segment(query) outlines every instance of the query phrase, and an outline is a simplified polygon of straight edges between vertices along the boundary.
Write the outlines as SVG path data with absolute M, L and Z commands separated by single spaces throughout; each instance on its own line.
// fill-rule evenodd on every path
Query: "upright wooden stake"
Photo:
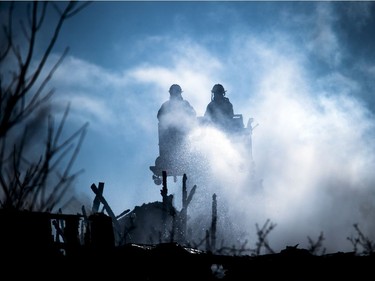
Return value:
M 168 198 L 167 179 L 167 175 L 166 171 L 162 171 L 162 177 L 163 185 L 161 190 L 162 202 L 163 209 L 162 212 L 162 221 L 163 227 L 162 240 L 165 240 L 167 232 L 167 227 L 166 223 L 168 206 L 167 207 L 168 202 Z
M 213 253 L 215 251 L 216 243 L 216 236 L 217 218 L 217 205 L 216 194 L 214 193 L 212 197 L 212 212 L 211 231 L 211 249 Z
M 187 178 L 186 174 L 183 175 L 182 190 L 182 201 L 181 220 L 181 226 L 182 240 L 186 240 L 187 219 L 187 189 L 186 184 Z

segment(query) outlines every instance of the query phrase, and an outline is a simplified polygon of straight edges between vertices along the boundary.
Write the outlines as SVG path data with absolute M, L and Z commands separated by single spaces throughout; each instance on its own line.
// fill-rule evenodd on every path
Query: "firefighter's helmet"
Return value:
M 171 86 L 169 90 L 169 92 L 171 95 L 176 94 L 180 94 L 182 93 L 182 89 L 178 84 L 175 84 L 171 85 Z
M 212 89 L 211 92 L 215 94 L 222 94 L 224 95 L 226 91 L 225 91 L 224 87 L 220 84 L 215 84 Z

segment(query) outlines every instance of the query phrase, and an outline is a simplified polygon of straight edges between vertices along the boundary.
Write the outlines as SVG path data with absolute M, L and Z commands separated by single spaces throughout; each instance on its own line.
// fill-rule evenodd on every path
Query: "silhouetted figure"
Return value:
M 181 120 L 185 123 L 191 122 L 196 117 L 196 113 L 194 109 L 187 100 L 184 100 L 182 96 L 182 88 L 177 84 L 172 84 L 169 90 L 170 95 L 169 100 L 163 103 L 158 112 L 157 117 L 159 121 L 163 126 L 174 127 L 181 127 Z
M 195 124 L 196 120 L 196 113 L 194 109 L 187 100 L 184 100 L 182 96 L 182 88 L 177 84 L 172 84 L 169 90 L 170 96 L 168 100 L 162 104 L 157 114 L 157 117 L 159 121 L 159 147 L 160 157 L 162 161 L 162 166 L 179 170 L 180 166 L 184 165 L 184 159 L 187 146 L 186 139 L 187 135 Z
M 211 102 L 207 106 L 204 116 L 209 122 L 222 129 L 227 129 L 231 128 L 232 123 L 234 115 L 233 105 L 225 95 L 226 92 L 224 88 L 221 84 L 215 84 L 211 91 L 212 95 L 211 98 Z

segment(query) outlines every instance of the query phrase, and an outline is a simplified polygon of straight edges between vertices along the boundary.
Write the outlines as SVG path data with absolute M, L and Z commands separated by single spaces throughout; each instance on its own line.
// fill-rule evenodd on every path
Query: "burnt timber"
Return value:
M 122 276 L 124 280 L 176 280 L 183 277 L 184 280 L 248 280 L 256 278 L 295 280 L 334 280 L 350 276 L 357 278 L 363 278 L 372 274 L 375 263 L 375 255 L 358 255 L 353 252 L 340 252 L 322 255 L 312 255 L 307 250 L 294 247 L 287 247 L 279 253 L 255 256 L 241 256 L 219 255 L 187 247 L 174 242 L 151 245 L 127 244 L 117 247 L 114 242 L 113 228 L 110 218 L 103 214 L 95 214 L 89 217 L 88 225 L 82 238 L 80 238 L 79 224 L 83 219 L 81 215 L 70 215 L 13 211 L 0 210 L 0 218 L 1 228 L 0 235 L 1 261 L 3 272 L 12 274 L 16 277 L 26 276 L 31 277 L 47 277 L 53 272 L 60 272 L 58 276 L 67 278 L 73 274 L 96 278 L 100 276 Z M 58 232 L 51 225 L 58 221 L 64 221 L 62 232 L 64 236 L 61 240 L 56 239 Z

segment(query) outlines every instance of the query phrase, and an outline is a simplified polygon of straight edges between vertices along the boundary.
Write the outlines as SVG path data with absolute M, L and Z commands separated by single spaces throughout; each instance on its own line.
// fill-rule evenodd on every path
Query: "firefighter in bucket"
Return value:
M 157 113 L 158 122 L 159 144 L 159 155 L 155 162 L 155 166 L 150 167 L 154 174 L 153 178 L 156 184 L 161 184 L 160 176 L 162 175 L 162 171 L 166 171 L 168 175 L 175 176 L 182 176 L 185 172 L 187 161 L 189 145 L 187 139 L 187 137 L 192 128 L 196 125 L 196 112 L 189 102 L 182 97 L 182 88 L 177 84 L 172 84 L 169 89 L 169 100 L 163 103 Z

